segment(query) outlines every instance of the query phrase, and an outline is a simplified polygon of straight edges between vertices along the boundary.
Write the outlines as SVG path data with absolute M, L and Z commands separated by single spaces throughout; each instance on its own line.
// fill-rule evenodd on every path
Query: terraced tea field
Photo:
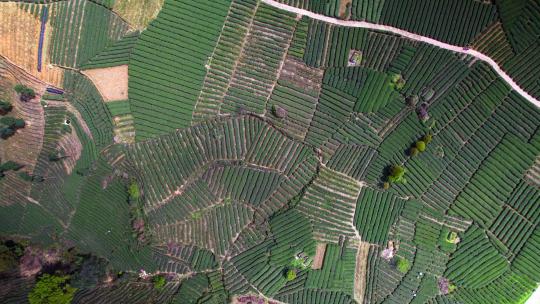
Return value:
M 0 303 L 398 303 L 454 304 L 463 303 L 526 303 L 540 281 L 540 56 L 540 1 L 412 0 L 215 0 L 106 0 L 28 1 L 0 3 L 0 113 Z

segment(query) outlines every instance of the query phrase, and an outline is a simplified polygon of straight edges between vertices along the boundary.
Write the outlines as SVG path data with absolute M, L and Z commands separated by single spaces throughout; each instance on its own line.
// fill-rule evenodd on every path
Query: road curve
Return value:
M 506 82 L 519 94 L 540 109 L 540 101 L 525 91 L 507 74 L 502 69 L 495 61 L 486 55 L 475 50 L 449 44 L 427 37 L 423 36 L 390 26 L 372 23 L 364 21 L 346 21 L 314 13 L 310 11 L 291 6 L 272 0 L 261 0 L 262 2 L 279 9 L 285 10 L 297 14 L 306 16 L 311 18 L 341 26 L 361 28 L 371 29 L 380 31 L 389 32 L 417 41 L 429 44 L 458 53 L 470 55 L 490 65 L 502 79 Z

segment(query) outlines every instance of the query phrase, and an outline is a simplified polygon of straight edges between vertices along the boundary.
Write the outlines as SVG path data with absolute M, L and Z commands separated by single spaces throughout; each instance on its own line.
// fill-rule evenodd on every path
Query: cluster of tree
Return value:
M 17 129 L 25 128 L 25 123 L 23 119 L 19 119 L 5 115 L 12 111 L 13 107 L 11 103 L 0 99 L 0 116 L 5 116 L 0 118 L 0 136 L 2 139 L 6 139 L 15 134 Z
M 66 248 L 59 244 L 54 244 L 48 247 L 42 247 L 23 240 L 14 240 L 0 239 L 0 271 L 2 278 L 8 280 L 18 277 L 36 277 L 36 283 L 28 294 L 28 303 L 70 303 L 78 288 L 93 288 L 110 279 L 114 279 L 111 275 L 112 271 L 106 261 L 93 255 L 80 253 L 75 247 Z
M 386 177 L 386 181 L 384 182 L 383 187 L 385 189 L 389 189 L 392 183 L 405 183 L 407 182 L 405 177 L 404 176 L 406 172 L 406 170 L 403 166 L 399 165 L 394 165 L 389 168 L 388 173 Z
M 409 150 L 409 154 L 412 156 L 415 156 L 425 151 L 428 144 L 432 141 L 432 137 L 433 137 L 431 133 L 427 133 L 421 138 L 413 144 Z
M 8 272 L 16 270 L 18 265 L 18 261 L 24 253 L 24 247 L 20 244 L 11 240 L 8 240 L 0 242 L 0 273 Z
M 14 89 L 19 95 L 20 100 L 24 102 L 27 102 L 35 98 L 36 96 L 34 90 L 26 86 L 21 84 L 17 84 L 14 88 Z
M 5 178 L 5 172 L 10 171 L 17 171 L 19 170 L 24 166 L 13 161 L 6 161 L 8 162 L 1 163 L 0 166 L 0 178 L 1 180 L 4 176 Z
M 401 91 L 404 87 L 406 82 L 404 78 L 403 78 L 401 74 L 393 74 L 390 78 L 390 86 L 394 89 L 398 91 Z
M 25 122 L 23 119 L 11 117 L 10 116 L 6 116 L 1 118 L 0 119 L 0 136 L 2 139 L 6 139 L 14 135 L 18 129 L 21 129 L 25 127 Z
M 71 303 L 77 289 L 73 287 L 69 284 L 70 276 L 62 276 L 46 274 L 43 274 L 38 280 L 35 286 L 29 294 L 28 299 L 30 304 L 54 303 L 63 304 Z

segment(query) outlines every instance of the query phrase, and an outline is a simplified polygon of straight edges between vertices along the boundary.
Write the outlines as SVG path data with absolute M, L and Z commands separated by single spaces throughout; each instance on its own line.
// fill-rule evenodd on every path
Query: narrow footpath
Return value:
M 346 21 L 314 13 L 310 11 L 283 4 L 273 0 L 261 0 L 262 2 L 279 9 L 287 11 L 314 19 L 341 26 L 350 27 L 363 28 L 392 33 L 413 40 L 418 41 L 436 46 L 440 48 L 455 52 L 472 56 L 489 64 L 502 79 L 506 82 L 519 94 L 540 109 L 540 101 L 525 91 L 507 74 L 502 69 L 495 61 L 488 56 L 475 50 L 449 44 L 433 39 L 390 26 L 372 23 L 364 21 Z

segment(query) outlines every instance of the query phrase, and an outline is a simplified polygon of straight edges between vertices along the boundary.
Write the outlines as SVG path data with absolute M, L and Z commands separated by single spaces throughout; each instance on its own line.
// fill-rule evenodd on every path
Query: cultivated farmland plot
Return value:
M 33 296 L 50 274 L 63 282 L 59 292 L 71 303 L 351 303 L 441 304 L 458 303 L 524 303 L 540 280 L 540 110 L 535 103 L 540 96 L 540 2 L 536 0 L 509 1 L 443 0 L 202 0 L 78 0 L 68 1 L 30 0 L 0 3 L 0 255 L 0 303 L 35 303 Z M 487 59 L 464 50 L 475 50 L 491 58 Z

